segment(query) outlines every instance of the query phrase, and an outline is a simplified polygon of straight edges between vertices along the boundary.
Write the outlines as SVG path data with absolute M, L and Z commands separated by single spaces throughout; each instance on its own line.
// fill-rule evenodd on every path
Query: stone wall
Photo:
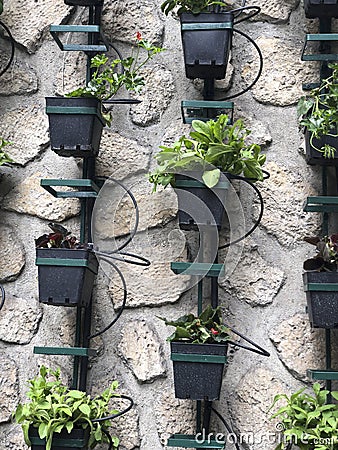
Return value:
M 315 233 L 319 225 L 319 216 L 302 212 L 303 202 L 307 195 L 319 192 L 319 171 L 306 165 L 303 153 L 303 137 L 298 129 L 295 104 L 302 93 L 302 82 L 318 80 L 317 66 L 299 61 L 305 32 L 316 27 L 316 22 L 305 19 L 302 3 L 297 0 L 248 0 L 246 4 L 262 6 L 260 15 L 237 26 L 256 40 L 264 54 L 263 76 L 252 90 L 235 100 L 235 116 L 246 118 L 256 140 L 265 148 L 270 179 L 259 185 L 266 203 L 262 224 L 233 257 L 237 265 L 230 279 L 220 279 L 220 303 L 225 309 L 227 322 L 268 350 L 272 354 L 268 359 L 244 350 L 237 350 L 232 353 L 224 379 L 221 399 L 216 406 L 238 432 L 265 436 L 266 431 L 274 431 L 274 424 L 269 421 L 268 407 L 277 392 L 294 390 L 308 384 L 306 368 L 322 368 L 324 355 L 324 335 L 322 330 L 311 330 L 305 310 L 305 296 L 302 286 L 302 262 L 312 249 L 302 242 L 303 235 Z M 147 88 L 138 96 L 143 102 L 135 106 L 113 106 L 113 125 L 104 131 L 96 173 L 125 180 L 137 199 L 140 210 L 140 232 L 132 249 L 154 261 L 149 269 L 121 265 L 129 288 L 127 308 L 115 326 L 92 344 L 100 352 L 90 361 L 89 390 L 94 393 L 115 379 L 119 380 L 122 391 L 136 399 L 133 412 L 116 421 L 116 431 L 122 442 L 121 449 L 162 450 L 170 433 L 193 432 L 195 414 L 193 402 L 175 399 L 166 328 L 157 316 L 176 317 L 196 308 L 197 291 L 186 278 L 170 274 L 169 261 L 187 258 L 187 247 L 184 235 L 178 231 L 176 197 L 171 189 L 153 195 L 145 175 L 154 164 L 153 157 L 160 146 L 190 129 L 181 123 L 180 100 L 202 98 L 202 85 L 185 79 L 178 19 L 162 15 L 157 0 L 105 0 L 103 23 L 104 33 L 127 55 L 138 30 L 144 38 L 165 46 L 166 50 L 146 69 Z M 37 299 L 37 269 L 35 265 L 34 238 L 46 232 L 49 220 L 61 222 L 76 235 L 79 230 L 79 203 L 75 200 L 56 200 L 40 188 L 40 178 L 81 178 L 81 161 L 59 157 L 50 150 L 47 117 L 44 112 L 44 97 L 68 91 L 84 78 L 84 57 L 75 53 L 62 54 L 47 31 L 50 24 L 78 24 L 86 21 L 84 8 L 67 7 L 62 0 L 5 0 L 3 20 L 10 28 L 17 44 L 15 59 L 11 69 L 0 80 L 0 135 L 14 143 L 8 151 L 17 164 L 1 168 L 0 201 L 0 280 L 7 292 L 7 301 L 0 315 L 0 449 L 25 450 L 20 427 L 10 422 L 12 410 L 25 398 L 26 380 L 34 376 L 40 364 L 61 368 L 66 375 L 71 373 L 71 362 L 68 358 L 32 355 L 34 345 L 66 345 L 72 342 L 74 330 L 74 310 L 40 305 Z M 100 195 L 95 210 L 95 243 L 116 239 L 127 231 L 134 219 L 132 204 L 124 196 L 119 205 L 114 202 L 114 191 L 105 189 Z M 237 92 L 251 82 L 257 70 L 257 57 L 252 47 L 239 35 L 235 34 L 231 76 L 216 85 L 220 95 Z M 93 330 L 97 331 L 108 325 L 121 301 L 121 286 L 116 276 L 103 265 L 95 285 Z M 255 199 L 243 186 L 240 193 L 248 227 L 257 211 Z M 244 447 L 256 450 L 270 450 L 273 444 L 259 441 Z M 222 425 L 216 422 L 215 430 L 223 432 Z M 191 236 L 189 246 L 194 247 L 196 240 Z M 116 229 L 110 228 L 113 215 Z

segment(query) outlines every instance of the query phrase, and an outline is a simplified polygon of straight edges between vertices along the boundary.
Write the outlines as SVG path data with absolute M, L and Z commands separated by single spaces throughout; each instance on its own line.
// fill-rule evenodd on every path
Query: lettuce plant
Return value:
M 93 420 L 107 417 L 118 413 L 118 411 L 109 407 L 110 400 L 120 396 L 115 392 L 119 384 L 115 381 L 99 395 L 92 398 L 83 391 L 69 389 L 60 379 L 60 369 L 54 370 L 41 366 L 39 375 L 29 381 L 28 402 L 24 404 L 19 404 L 13 415 L 17 423 L 21 424 L 26 444 L 30 447 L 29 430 L 30 426 L 37 428 L 39 437 L 46 440 L 46 450 L 51 450 L 54 433 L 60 433 L 63 429 L 69 433 L 75 428 L 90 428 L 89 447 L 93 448 L 100 443 L 109 442 L 103 430 L 112 425 L 110 418 L 97 423 Z M 118 437 L 112 437 L 113 443 L 113 450 L 117 450 L 119 442 Z
M 282 429 L 282 440 L 274 449 L 279 450 L 290 448 L 290 444 L 294 444 L 301 450 L 333 450 L 337 448 L 338 444 L 338 404 L 334 403 L 327 403 L 329 394 L 336 400 L 338 400 L 338 392 L 334 391 L 322 390 L 319 383 L 314 383 L 312 394 L 305 392 L 305 387 L 289 396 L 285 394 L 279 394 L 275 396 L 273 403 L 270 409 L 274 408 L 277 403 L 284 402 L 284 404 L 272 415 L 271 419 L 279 418 L 280 424 L 279 429 Z
M 252 180 L 263 180 L 263 174 L 261 166 L 265 163 L 266 157 L 261 151 L 261 147 L 257 144 L 248 144 L 246 140 L 251 131 L 246 128 L 242 119 L 238 119 L 234 124 L 230 124 L 228 115 L 222 114 L 216 120 L 212 119 L 206 122 L 198 120 L 192 120 L 192 130 L 187 138 L 184 134 L 171 147 L 160 146 L 161 151 L 155 156 L 158 166 L 156 170 L 148 175 L 149 181 L 154 184 L 154 192 L 159 184 L 165 186 L 174 184 L 175 174 L 195 170 L 203 170 L 202 179 L 207 187 L 212 188 L 217 184 L 220 178 L 221 172 L 226 172 L 236 175 L 243 175 Z
M 227 6 L 227 3 L 222 1 L 212 0 L 165 0 L 161 5 L 161 10 L 167 15 L 178 6 L 180 8 L 176 11 L 179 15 L 185 12 L 193 13 L 194 14 L 198 14 L 202 12 L 207 10 L 209 6 Z

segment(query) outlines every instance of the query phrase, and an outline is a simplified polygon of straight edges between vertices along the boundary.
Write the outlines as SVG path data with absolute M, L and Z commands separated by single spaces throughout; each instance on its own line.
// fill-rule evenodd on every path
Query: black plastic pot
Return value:
M 219 399 L 221 389 L 223 372 L 228 346 L 227 344 L 192 344 L 180 342 L 171 342 L 171 357 L 173 361 L 174 380 L 175 388 L 175 397 L 180 399 L 203 400 L 211 401 Z
M 309 165 L 334 166 L 338 165 L 338 138 L 330 136 L 323 136 L 319 139 L 315 138 L 313 140 L 313 144 L 318 148 L 322 148 L 326 144 L 328 144 L 336 149 L 335 156 L 332 158 L 325 158 L 322 153 L 316 150 L 310 143 L 310 139 L 311 133 L 306 130 L 305 133 L 306 160 Z
M 305 16 L 308 18 L 329 18 L 333 17 L 338 18 L 338 0 L 304 0 Z
M 73 6 L 91 6 L 102 5 L 104 0 L 64 0 L 65 4 Z
M 78 449 L 85 450 L 88 448 L 89 432 L 89 428 L 84 430 L 80 428 L 75 428 L 69 434 L 66 429 L 59 433 L 54 433 L 52 443 L 52 450 Z M 40 439 L 38 433 L 38 429 L 32 426 L 29 429 L 29 437 L 32 443 L 31 450 L 46 450 L 46 444 L 45 439 Z
M 307 308 L 311 325 L 316 328 L 338 328 L 338 272 L 306 272 L 303 274 L 304 290 L 306 291 L 307 303 Z
M 226 199 L 227 189 L 227 184 L 220 183 L 210 190 L 202 181 L 200 173 L 191 172 L 191 176 L 175 174 L 175 189 L 178 199 L 178 213 L 179 225 L 181 229 L 186 230 L 197 229 L 201 226 L 215 226 L 219 229 L 221 228 L 224 214 L 224 203 Z
M 49 127 L 51 146 L 52 150 L 61 156 L 88 157 L 98 155 L 102 132 L 105 122 L 101 113 L 101 105 L 100 101 L 94 98 L 75 98 L 53 97 L 46 97 L 46 112 L 49 118 Z
M 98 262 L 94 254 L 90 250 L 76 249 L 52 249 L 36 249 L 36 264 L 38 268 L 39 294 L 39 302 L 57 306 L 87 306 L 90 302 L 94 281 L 98 268 Z
M 186 76 L 192 79 L 196 78 L 207 79 L 223 79 L 225 76 L 230 52 L 232 45 L 232 29 L 234 17 L 232 12 L 222 13 L 206 13 L 208 12 L 195 15 L 191 13 L 184 13 L 180 15 L 182 41 L 184 56 Z

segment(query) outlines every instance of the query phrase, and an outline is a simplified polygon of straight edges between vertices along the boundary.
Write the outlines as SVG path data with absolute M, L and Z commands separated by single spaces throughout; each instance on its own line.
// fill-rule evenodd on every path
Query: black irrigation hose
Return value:
M 127 297 L 127 287 L 125 279 L 121 271 L 120 270 L 109 258 L 101 257 L 104 260 L 113 266 L 113 267 L 119 275 L 123 285 L 124 296 L 122 304 L 117 314 L 113 320 L 110 324 L 100 331 L 96 333 L 89 336 L 88 335 L 88 340 L 92 339 L 101 335 L 107 331 L 115 324 L 122 314 L 125 308 Z
M 133 203 L 135 211 L 135 222 L 133 230 L 129 233 L 129 237 L 124 244 L 120 246 L 117 250 L 113 252 L 116 253 L 120 251 L 124 248 L 132 241 L 136 234 L 139 223 L 139 210 L 137 202 L 133 194 L 132 193 L 124 184 L 117 180 L 110 177 L 96 177 L 96 180 L 111 180 L 116 183 L 118 184 L 124 189 L 131 199 Z
M 105 252 L 97 251 L 95 249 L 93 250 L 96 255 L 105 257 L 131 264 L 146 267 L 150 267 L 151 263 L 148 259 L 139 255 L 134 254 L 126 252 L 116 252 L 109 253 Z M 135 260 L 123 258 L 124 255 L 131 258 L 135 258 Z
M 0 305 L 0 311 L 3 307 L 5 302 L 5 291 L 2 285 L 0 285 L 1 300 Z
M 7 71 L 11 64 L 14 58 L 15 48 L 14 39 L 8 27 L 1 21 L 0 22 L 0 26 L 2 26 L 4 28 L 8 35 L 10 39 L 11 47 L 11 55 L 9 61 L 5 67 L 5 68 L 0 71 L 0 76 L 1 76 Z
M 213 407 L 211 405 L 211 409 L 216 415 L 219 419 L 224 425 L 229 434 L 234 434 L 232 429 L 230 427 L 226 422 L 222 415 Z M 236 438 L 236 440 L 234 443 L 235 446 L 237 450 L 241 450 L 239 445 Z M 236 437 L 237 439 L 237 436 Z
M 130 401 L 130 403 L 126 409 L 110 416 L 108 416 L 92 420 L 93 423 L 98 422 L 104 422 L 104 421 L 113 419 L 123 415 L 129 411 L 134 405 L 134 402 L 132 398 L 128 396 L 121 394 L 115 397 L 125 399 Z
M 112 450 L 113 446 L 113 442 L 111 437 L 108 431 L 108 430 L 103 427 L 101 427 L 102 432 L 105 434 L 108 439 L 109 443 L 108 441 L 109 445 L 108 450 Z
M 254 17 L 260 13 L 261 9 L 260 7 L 256 6 L 241 6 L 243 7 L 234 10 L 231 12 L 239 12 L 238 16 L 247 10 L 253 10 L 253 12 L 247 16 L 240 20 L 234 22 L 235 25 L 242 22 L 250 19 Z
M 256 193 L 259 199 L 260 205 L 260 212 L 258 217 L 254 224 L 249 231 L 247 231 L 244 235 L 237 239 L 228 243 L 218 247 L 219 250 L 227 248 L 240 242 L 245 239 L 253 233 L 260 223 L 263 216 L 264 210 L 264 203 L 263 198 L 259 190 L 251 181 L 256 181 L 258 180 L 246 178 L 238 175 L 228 174 L 225 175 L 230 179 L 235 179 L 243 181 L 249 185 Z M 263 172 L 268 175 L 264 179 L 269 178 L 270 174 L 265 171 Z
M 250 41 L 257 51 L 259 56 L 260 64 L 258 72 L 255 78 L 252 83 L 240 92 L 220 99 L 217 100 L 219 101 L 224 101 L 238 97 L 249 91 L 257 82 L 261 75 L 263 68 L 263 57 L 262 53 L 260 49 L 253 39 L 245 33 L 241 31 L 234 28 L 233 31 L 236 32 L 244 37 Z
M 254 342 L 230 326 L 226 324 L 224 324 L 226 327 L 230 329 L 233 333 L 237 335 L 250 344 L 256 348 L 248 347 L 246 346 L 235 342 L 229 341 L 227 341 L 229 344 L 238 347 L 248 350 L 261 355 L 269 357 L 270 353 Z

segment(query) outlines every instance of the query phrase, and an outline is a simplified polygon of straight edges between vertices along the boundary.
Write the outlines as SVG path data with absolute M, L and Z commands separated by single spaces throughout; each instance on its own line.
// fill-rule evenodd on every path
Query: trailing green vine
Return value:
M 333 64 L 329 64 L 329 68 L 332 69 L 332 75 L 321 82 L 320 86 L 310 91 L 308 95 L 301 98 L 298 103 L 297 110 L 301 125 L 305 126 L 310 134 L 310 143 L 313 148 L 322 153 L 325 158 L 332 158 L 335 156 L 336 148 L 329 144 L 325 144 L 319 148 L 314 144 L 314 138 L 319 139 L 325 136 L 337 137 L 338 107 L 338 63 Z

